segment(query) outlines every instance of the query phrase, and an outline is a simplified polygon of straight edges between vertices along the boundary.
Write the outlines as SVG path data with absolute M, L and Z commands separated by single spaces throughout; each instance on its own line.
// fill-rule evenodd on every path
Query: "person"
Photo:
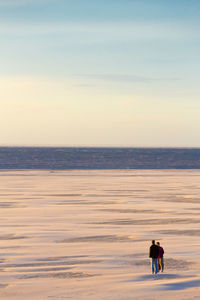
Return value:
M 158 262 L 158 267 L 159 271 L 163 272 L 164 270 L 164 261 L 163 254 L 164 256 L 164 251 L 163 247 L 161 247 L 159 242 L 157 242 L 158 247 L 159 247 Z
M 158 272 L 158 263 L 159 247 L 155 244 L 155 240 L 152 240 L 152 245 L 150 247 L 149 252 L 149 256 L 151 260 L 151 264 L 152 274 L 157 274 Z

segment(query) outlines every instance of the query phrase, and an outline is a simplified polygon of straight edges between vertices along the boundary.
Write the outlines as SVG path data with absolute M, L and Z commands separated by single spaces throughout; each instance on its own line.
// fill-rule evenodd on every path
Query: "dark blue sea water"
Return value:
M 59 147 L 0 147 L 0 169 L 58 169 L 62 170 L 67 169 L 200 169 L 200 149 L 194 148 L 189 149 L 171 148 L 83 148 L 71 147 L 72 148 Z

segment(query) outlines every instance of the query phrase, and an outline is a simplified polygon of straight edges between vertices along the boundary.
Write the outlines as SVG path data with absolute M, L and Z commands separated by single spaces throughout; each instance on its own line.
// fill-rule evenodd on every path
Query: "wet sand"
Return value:
M 0 299 L 38 299 L 86 299 L 90 300 L 109 299 L 114 300 L 145 299 L 152 300 L 158 297 L 165 299 L 199 299 L 200 289 L 200 171 L 194 170 L 149 170 L 69 171 L 2 171 L 0 173 L 0 273 Z M 148 255 L 151 239 L 159 240 L 165 251 L 165 272 L 156 276 L 151 276 Z

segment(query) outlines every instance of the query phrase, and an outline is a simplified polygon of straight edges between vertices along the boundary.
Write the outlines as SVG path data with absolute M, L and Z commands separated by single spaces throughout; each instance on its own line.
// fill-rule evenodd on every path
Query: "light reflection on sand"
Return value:
M 200 171 L 177 171 L 173 170 L 159 171 L 144 170 L 88 171 L 75 171 L 12 171 L 0 172 L 1 179 L 0 198 L 0 266 L 1 276 L 0 299 L 47 299 L 51 298 L 60 299 L 85 299 L 92 300 L 108 298 L 112 300 L 131 299 L 133 294 L 139 299 L 163 295 L 161 299 L 171 299 L 170 293 L 178 290 L 179 294 L 175 298 L 180 299 L 192 290 L 194 297 L 199 291 L 198 271 L 200 267 L 200 221 L 198 213 L 200 209 L 199 182 L 200 178 Z M 154 238 L 160 241 L 166 251 L 166 275 L 162 277 L 162 285 L 147 274 L 150 272 L 148 254 L 149 242 Z M 149 295 L 144 291 L 149 288 Z

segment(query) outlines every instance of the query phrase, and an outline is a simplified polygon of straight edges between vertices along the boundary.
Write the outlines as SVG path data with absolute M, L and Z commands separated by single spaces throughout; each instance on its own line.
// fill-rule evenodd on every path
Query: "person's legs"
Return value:
M 164 270 L 164 260 L 165 259 L 161 258 L 161 267 L 162 273 Z
M 151 264 L 152 274 L 154 274 L 154 260 L 155 259 L 151 258 Z
M 156 259 L 152 258 L 151 260 L 152 274 L 157 274 L 158 272 L 158 259 Z
M 158 272 L 158 259 L 155 259 L 155 274 L 159 273 Z
M 159 271 L 163 269 L 162 268 L 161 258 L 158 258 L 158 269 Z

